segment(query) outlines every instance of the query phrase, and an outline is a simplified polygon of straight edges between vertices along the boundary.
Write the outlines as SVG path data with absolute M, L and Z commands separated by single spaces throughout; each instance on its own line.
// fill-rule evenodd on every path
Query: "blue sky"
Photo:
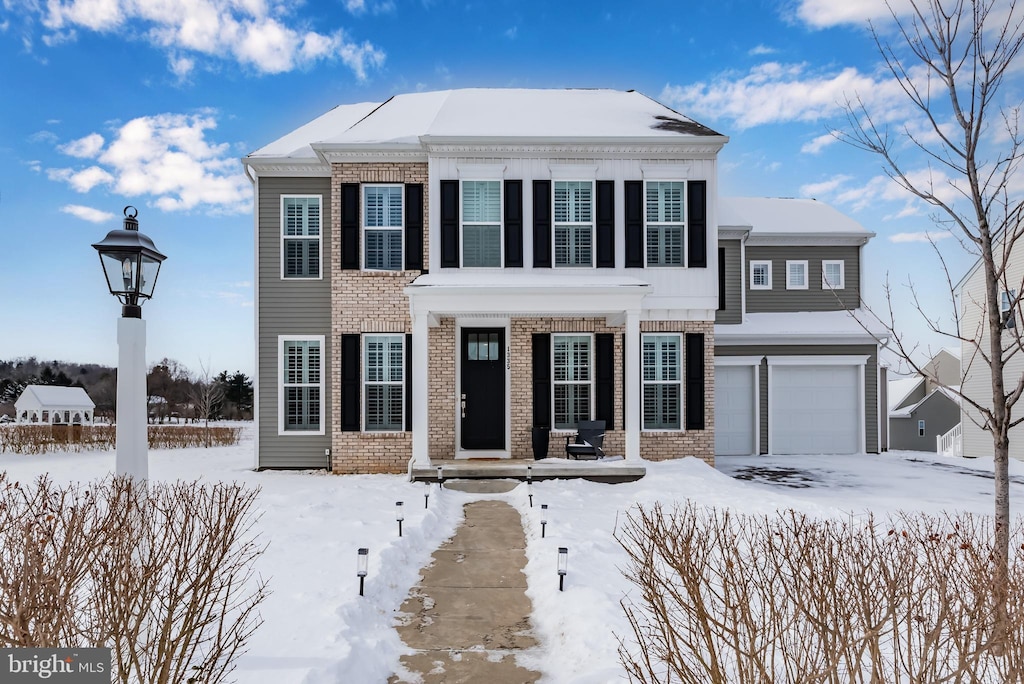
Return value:
M 21 356 L 115 364 L 118 305 L 106 290 L 92 244 L 118 225 L 124 205 L 138 206 L 141 227 L 167 256 L 153 300 L 145 305 L 149 363 L 170 356 L 189 367 L 253 371 L 253 262 L 251 188 L 238 159 L 339 104 L 381 100 L 401 92 L 466 87 L 601 87 L 639 90 L 732 138 L 719 157 L 721 190 L 726 195 L 814 197 L 832 204 L 878 234 L 867 249 L 866 294 L 870 305 L 886 307 L 882 283 L 889 274 L 905 334 L 926 344 L 942 346 L 914 317 L 901 284 L 912 279 L 933 314 L 949 316 L 942 302 L 944 278 L 922 232 L 935 229 L 927 213 L 883 177 L 879 160 L 827 136 L 829 129 L 846 126 L 840 101 L 858 94 L 886 120 L 900 125 L 906 106 L 884 71 L 866 24 L 872 18 L 884 37 L 893 29 L 880 0 L 697 3 L 600 1 L 571 2 L 406 0 L 175 0 L 0 0 L 0 359 Z M 952 239 L 942 241 L 956 278 L 972 263 Z M 1020 100 L 1019 81 L 1011 81 L 1006 91 Z

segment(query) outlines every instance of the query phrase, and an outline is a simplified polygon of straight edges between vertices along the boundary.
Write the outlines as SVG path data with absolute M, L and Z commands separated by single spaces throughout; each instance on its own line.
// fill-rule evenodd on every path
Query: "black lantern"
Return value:
M 138 231 L 137 208 L 128 205 L 124 210 L 123 230 L 111 230 L 103 240 L 92 245 L 98 252 L 110 292 L 123 303 L 122 316 L 126 318 L 141 318 L 141 303 L 152 296 L 161 264 L 166 256 L 159 252 L 150 238 Z

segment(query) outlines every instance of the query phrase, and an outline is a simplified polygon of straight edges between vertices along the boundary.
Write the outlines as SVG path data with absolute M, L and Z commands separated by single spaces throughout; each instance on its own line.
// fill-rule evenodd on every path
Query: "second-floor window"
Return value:
M 315 279 L 321 277 L 321 196 L 282 196 L 282 277 L 289 279 Z
M 786 285 L 787 289 L 808 289 L 808 262 L 804 260 L 802 261 L 786 261 L 787 276 Z
M 403 185 L 363 185 L 363 193 L 364 269 L 371 270 L 401 270 L 403 262 Z
M 500 181 L 462 181 L 462 267 L 500 267 L 502 263 L 502 224 L 501 185 Z
M 840 260 L 827 260 L 822 262 L 822 288 L 835 290 L 844 289 L 845 285 L 844 280 L 844 261 Z
M 645 214 L 646 266 L 684 266 L 685 221 L 684 198 L 685 184 L 680 181 L 648 181 L 646 185 Z
M 593 267 L 593 236 L 594 232 L 593 213 L 593 181 L 554 181 L 554 266 L 559 267 Z
M 771 261 L 750 261 L 750 290 L 768 290 L 772 289 Z

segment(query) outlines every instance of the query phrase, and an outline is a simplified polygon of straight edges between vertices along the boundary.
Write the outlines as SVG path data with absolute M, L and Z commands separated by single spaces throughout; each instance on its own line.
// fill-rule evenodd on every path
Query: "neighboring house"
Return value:
M 860 306 L 861 248 L 873 234 L 829 207 L 809 200 L 718 199 L 717 155 L 727 138 L 638 93 L 603 90 L 469 89 L 399 95 L 384 102 L 341 106 L 242 159 L 255 188 L 257 468 L 331 467 L 335 472 L 398 472 L 436 458 L 532 458 L 531 429 L 549 429 L 553 453 L 581 419 L 606 421 L 605 453 L 655 460 L 691 456 L 714 462 L 716 410 L 729 417 L 722 453 L 847 453 L 878 450 L 877 344 L 844 309 Z
M 46 385 L 28 385 L 15 403 L 16 423 L 87 424 L 91 425 L 93 421 L 95 405 L 83 388 Z
M 894 378 L 889 381 L 889 448 L 896 449 L 926 451 L 937 451 L 937 437 L 944 435 L 960 423 L 960 399 L 948 388 L 959 389 L 961 376 L 959 350 L 941 349 L 922 369 L 922 374 L 901 378 Z
M 1020 347 L 1023 321 L 1021 315 L 1020 296 L 1024 289 L 1024 242 L 1018 241 L 1015 246 L 1017 253 L 1005 255 L 1007 266 L 1004 282 L 1000 288 L 1000 315 L 1004 323 L 1002 346 L 1006 352 L 1016 349 L 1006 362 L 1004 372 L 1006 391 L 1011 391 L 1024 373 L 1024 351 Z M 981 351 L 987 356 L 989 348 L 984 290 L 984 271 L 980 259 L 955 287 L 961 315 L 960 328 L 964 337 L 979 338 Z M 991 378 L 989 365 L 981 356 L 973 343 L 961 342 L 961 355 L 963 375 L 961 388 L 964 395 L 985 406 L 991 406 Z M 983 429 L 984 419 L 967 401 L 962 401 L 962 443 L 963 455 L 969 457 L 992 457 L 994 452 L 992 433 Z M 1009 453 L 1012 458 L 1024 460 L 1024 425 L 1018 425 L 1009 432 Z M 1002 240 L 996 240 L 993 247 L 996 258 L 1003 259 Z M 1024 403 L 1018 402 L 1012 411 L 1015 419 L 1024 414 Z

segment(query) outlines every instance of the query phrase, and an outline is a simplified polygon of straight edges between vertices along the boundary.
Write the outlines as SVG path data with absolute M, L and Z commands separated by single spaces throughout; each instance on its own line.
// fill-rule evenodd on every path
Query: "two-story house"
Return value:
M 877 450 L 876 347 L 855 333 L 844 307 L 859 306 L 860 248 L 871 234 L 837 212 L 815 202 L 793 227 L 774 200 L 735 200 L 725 219 L 717 193 L 717 155 L 727 138 L 634 91 L 469 89 L 399 95 L 384 102 L 341 106 L 242 159 L 256 189 L 257 467 L 330 467 L 335 473 L 397 472 L 441 458 L 532 458 L 532 428 L 549 428 L 553 448 L 584 419 L 605 420 L 605 453 L 655 460 L 693 455 L 714 462 L 716 410 L 733 411 L 723 453 Z M 790 425 L 808 408 L 833 427 L 808 435 Z M 748 391 L 750 444 L 743 445 L 743 418 L 734 414 Z M 716 398 L 716 371 L 730 378 L 727 407 Z M 814 384 L 817 400 L 805 405 L 790 397 Z M 744 367 L 753 386 L 741 384 Z

